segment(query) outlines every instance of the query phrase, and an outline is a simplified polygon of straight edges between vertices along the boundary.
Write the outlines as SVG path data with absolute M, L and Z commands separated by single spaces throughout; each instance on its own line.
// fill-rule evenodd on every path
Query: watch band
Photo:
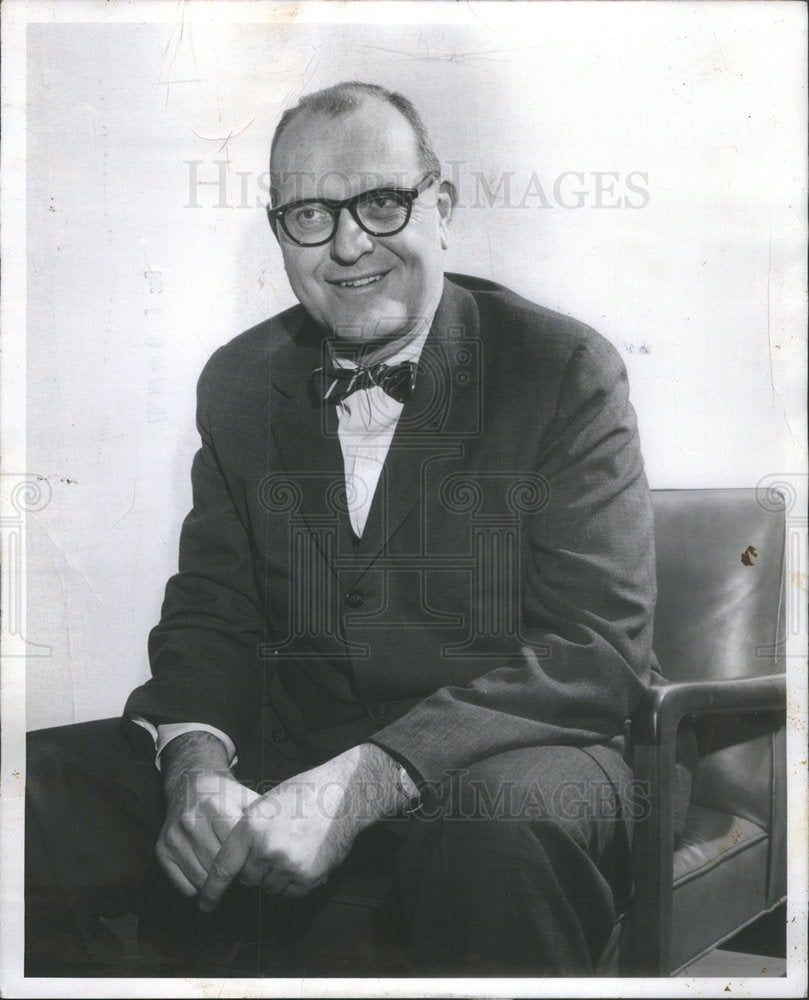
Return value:
M 403 765 L 398 765 L 396 773 L 396 781 L 397 789 L 403 798 L 406 798 L 408 802 L 407 812 L 411 812 L 420 805 L 420 794 L 407 770 Z

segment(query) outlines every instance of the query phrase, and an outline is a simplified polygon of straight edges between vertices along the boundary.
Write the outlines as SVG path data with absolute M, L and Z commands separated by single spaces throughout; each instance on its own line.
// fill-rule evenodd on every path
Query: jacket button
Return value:
M 271 732 L 271 739 L 275 742 L 279 743 L 283 742 L 287 739 L 287 735 L 284 730 L 277 729 Z
M 364 603 L 365 598 L 363 594 L 360 590 L 355 589 L 346 594 L 346 601 L 351 608 L 360 608 Z

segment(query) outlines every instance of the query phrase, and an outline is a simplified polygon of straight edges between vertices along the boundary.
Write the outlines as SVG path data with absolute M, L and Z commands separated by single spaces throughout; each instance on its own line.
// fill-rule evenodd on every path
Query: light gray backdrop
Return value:
M 26 665 L 28 729 L 118 714 L 129 690 L 147 677 L 146 636 L 158 616 L 165 579 L 175 569 L 179 524 L 190 504 L 189 469 L 196 442 L 193 413 L 195 380 L 211 351 L 237 333 L 294 302 L 263 211 L 269 139 L 280 113 L 303 93 L 350 77 L 402 90 L 423 112 L 449 176 L 457 180 L 461 197 L 446 267 L 498 280 L 532 299 L 587 321 L 614 342 L 627 364 L 652 487 L 746 486 L 802 467 L 803 416 L 804 142 L 803 6 L 798 4 L 425 4 L 406 12 L 387 4 L 334 5 L 336 24 L 322 8 L 264 6 L 252 24 L 241 5 L 160 4 L 162 23 L 41 23 L 28 26 L 27 131 L 27 466 L 49 498 L 27 521 L 27 643 L 34 654 Z

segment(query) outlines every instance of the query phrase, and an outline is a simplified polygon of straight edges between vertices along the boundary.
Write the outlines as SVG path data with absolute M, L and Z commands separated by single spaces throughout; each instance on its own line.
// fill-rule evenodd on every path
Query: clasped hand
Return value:
M 290 897 L 301 897 L 325 882 L 333 869 L 344 859 L 360 829 L 396 810 L 398 795 L 391 774 L 392 761 L 378 748 L 367 744 L 352 749 L 318 767 L 302 773 L 261 795 L 240 784 L 229 772 L 195 772 L 187 769 L 168 797 L 169 810 L 157 847 L 157 856 L 173 884 L 185 895 L 199 894 L 200 909 L 213 910 L 233 880 Z

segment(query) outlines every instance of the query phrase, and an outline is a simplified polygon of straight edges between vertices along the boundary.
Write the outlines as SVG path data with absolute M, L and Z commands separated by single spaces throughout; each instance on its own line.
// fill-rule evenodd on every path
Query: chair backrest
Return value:
M 780 493 L 753 489 L 652 490 L 657 558 L 658 597 L 654 645 L 662 673 L 668 680 L 715 679 L 764 675 L 785 671 L 784 599 L 786 502 Z M 782 835 L 786 768 L 783 734 L 769 718 L 718 721 L 714 729 L 715 743 L 701 759 L 696 778 L 694 799 L 701 804 L 746 818 Z M 773 852 L 782 853 L 785 844 L 773 843 Z
M 670 680 L 713 679 L 771 674 L 784 670 L 783 597 L 785 542 L 785 504 L 781 494 L 764 496 L 754 489 L 713 489 L 705 490 L 652 490 L 658 574 L 658 602 L 655 623 L 655 648 L 664 676 Z

